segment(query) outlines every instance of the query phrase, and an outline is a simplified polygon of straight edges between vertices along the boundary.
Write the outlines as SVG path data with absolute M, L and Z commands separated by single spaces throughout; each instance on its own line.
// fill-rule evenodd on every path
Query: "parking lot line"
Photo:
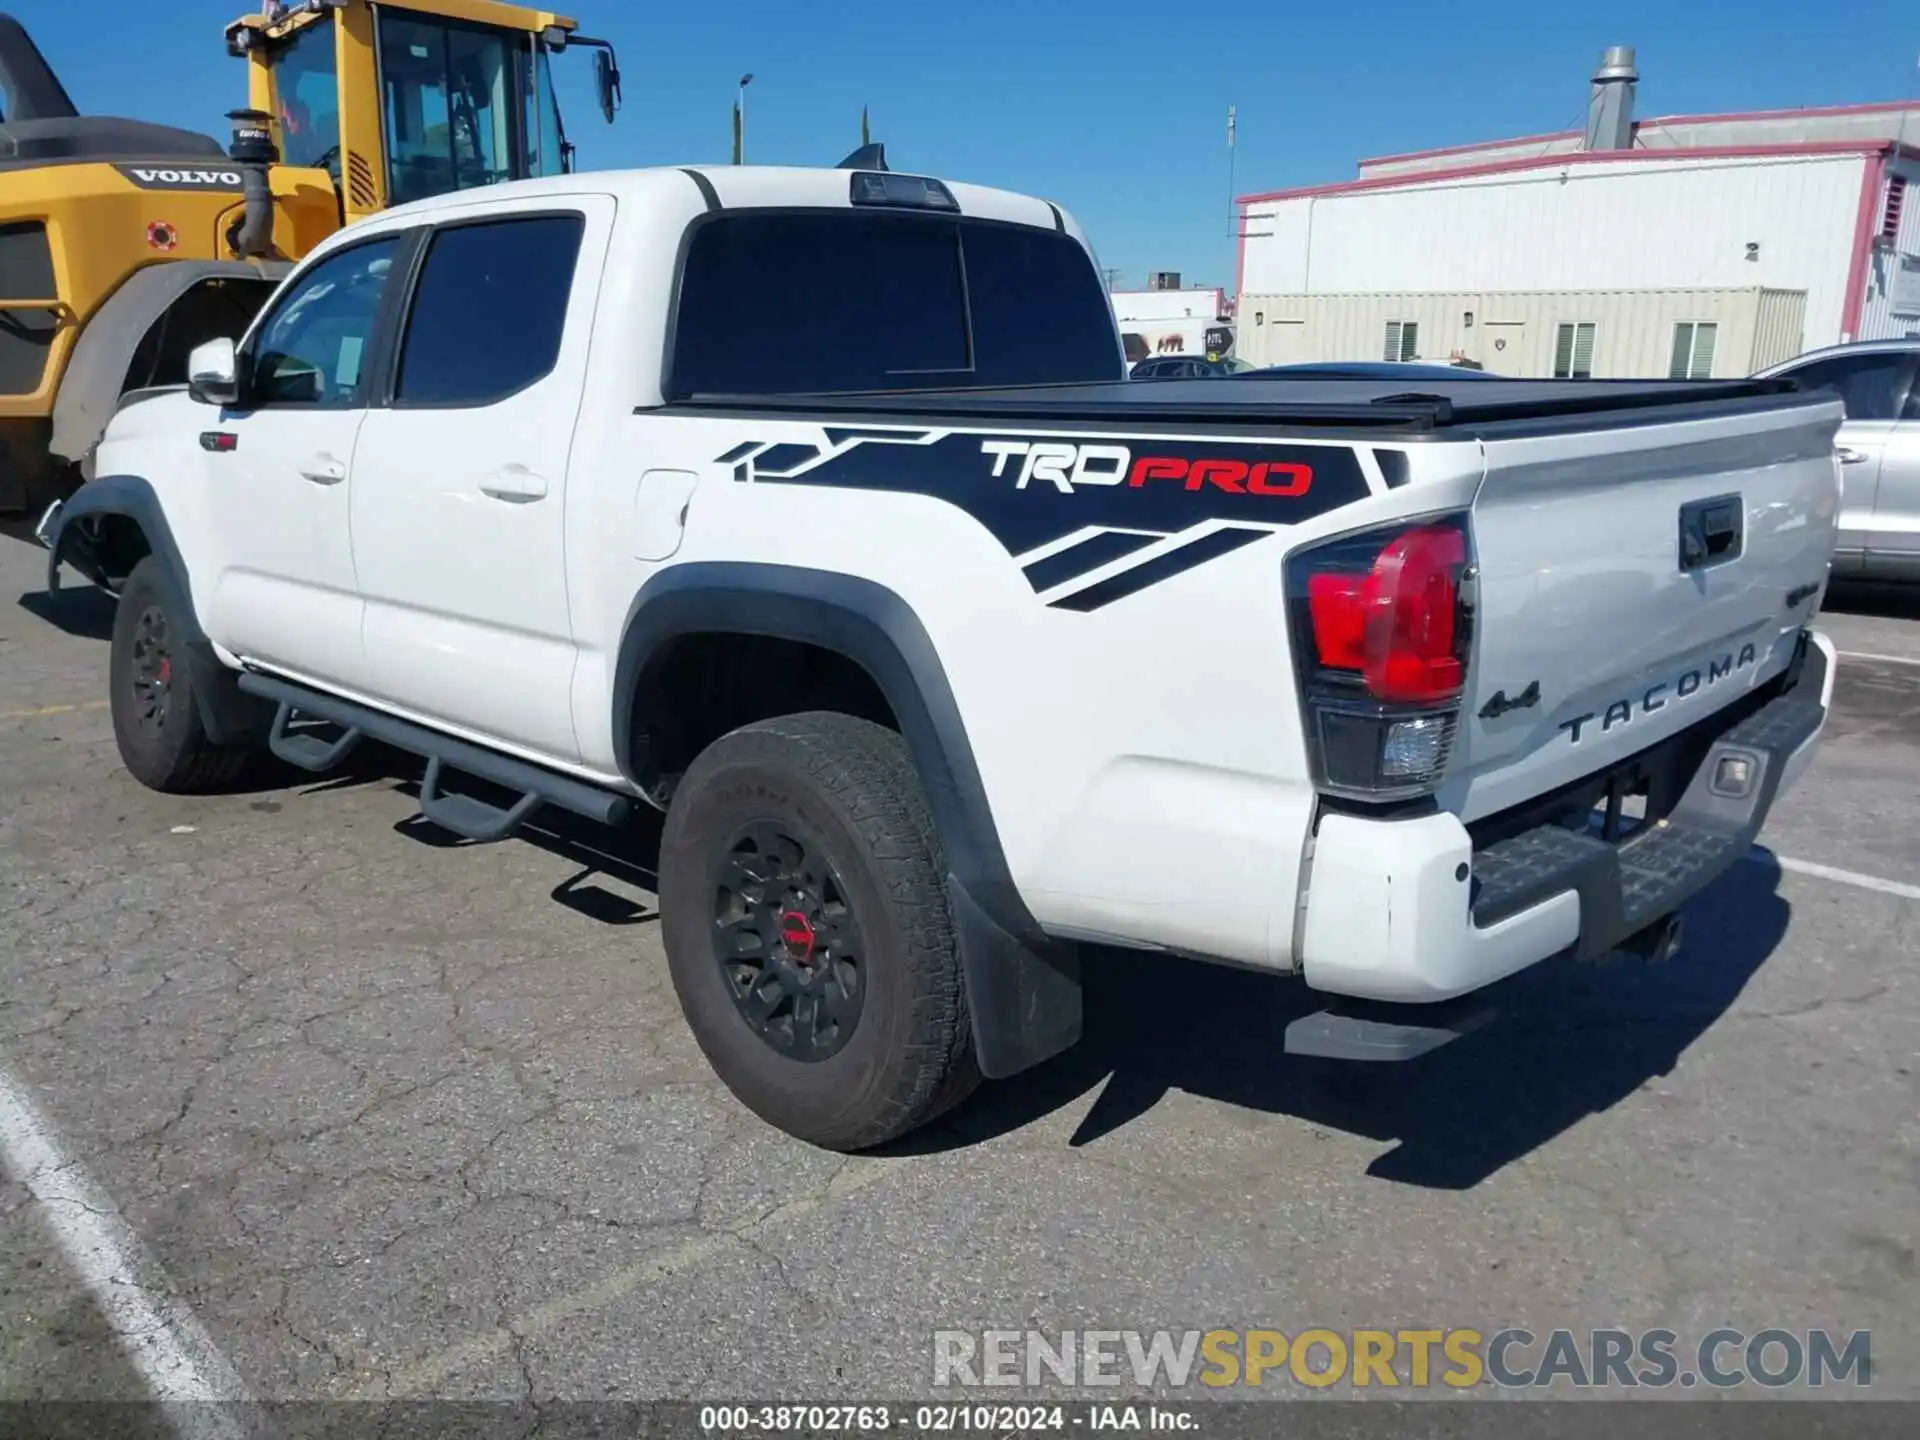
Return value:
M 1840 650 L 1835 653 L 1843 659 L 1852 659 L 1880 663 L 1913 666 L 1920 666 L 1920 657 L 1897 656 L 1870 652 L 1855 652 Z
M 107 1195 L 68 1153 L 19 1080 L 0 1068 L 0 1163 L 32 1196 L 61 1255 L 91 1297 L 155 1401 L 172 1407 L 176 1429 L 196 1440 L 243 1440 L 248 1432 L 230 1406 L 253 1401 L 243 1381 L 185 1303 L 170 1295 L 163 1274 Z
M 393 1372 L 383 1385 L 366 1387 L 359 1398 L 374 1399 L 422 1397 L 447 1378 L 477 1364 L 510 1355 L 516 1343 L 551 1330 L 569 1318 L 602 1308 L 618 1299 L 691 1270 L 735 1243 L 751 1243 L 755 1236 L 779 1224 L 803 1216 L 877 1183 L 909 1161 L 875 1159 L 852 1162 L 816 1191 L 795 1198 L 752 1220 L 693 1239 L 662 1254 L 613 1272 L 588 1287 L 544 1303 L 490 1331 Z
M 1757 849 L 1749 852 L 1747 859 L 1759 862 L 1770 860 L 1783 870 L 1908 899 L 1920 900 L 1920 886 L 1779 855 Z
M 6 711 L 0 711 L 0 720 L 29 719 L 103 709 L 108 708 L 111 702 L 106 700 L 96 700 L 76 703 Z

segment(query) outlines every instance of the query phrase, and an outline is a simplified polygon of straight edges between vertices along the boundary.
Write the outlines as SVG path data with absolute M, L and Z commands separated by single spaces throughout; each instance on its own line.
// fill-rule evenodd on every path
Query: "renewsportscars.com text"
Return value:
M 1751 1332 L 1722 1327 L 1689 1340 L 1668 1329 L 1556 1329 L 1538 1334 L 1523 1327 L 1487 1332 L 1467 1328 L 1429 1329 L 1134 1331 L 940 1330 L 933 1337 L 933 1385 L 941 1387 L 1246 1387 L 1296 1384 L 1316 1388 L 1466 1388 L 1487 1384 L 1508 1389 L 1589 1388 L 1868 1387 L 1872 1382 L 1871 1333 L 1769 1328 Z

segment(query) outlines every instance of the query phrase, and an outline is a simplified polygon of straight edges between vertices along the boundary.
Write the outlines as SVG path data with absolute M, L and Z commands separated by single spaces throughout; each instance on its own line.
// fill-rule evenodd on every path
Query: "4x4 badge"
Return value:
M 1540 702 L 1540 688 L 1538 680 L 1534 680 L 1512 700 L 1508 699 L 1504 690 L 1497 691 L 1481 708 L 1478 713 L 1481 719 L 1494 719 L 1512 711 L 1533 707 Z

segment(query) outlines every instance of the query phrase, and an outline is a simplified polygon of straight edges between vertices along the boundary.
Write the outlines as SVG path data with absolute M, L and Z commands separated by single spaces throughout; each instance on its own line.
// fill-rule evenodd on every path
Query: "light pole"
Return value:
M 751 72 L 741 75 L 739 82 L 739 100 L 738 98 L 740 134 L 736 163 L 744 164 L 745 104 L 745 95 L 746 89 L 753 79 Z

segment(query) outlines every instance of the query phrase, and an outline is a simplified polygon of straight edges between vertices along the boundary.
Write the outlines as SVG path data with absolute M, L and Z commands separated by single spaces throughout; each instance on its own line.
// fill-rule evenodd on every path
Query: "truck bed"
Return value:
M 1582 429 L 1778 407 L 1800 392 L 1791 380 L 1664 381 L 1626 380 L 1419 379 L 1403 387 L 1388 379 L 1247 375 L 1162 381 L 1116 381 L 1002 389 L 945 389 L 768 396 L 702 395 L 664 408 L 680 413 L 835 416 L 890 421 L 922 419 L 950 422 L 1064 422 L 1074 424 L 1200 424 L 1231 429 L 1245 427 L 1420 433 L 1446 432 L 1454 439 L 1566 420 Z

